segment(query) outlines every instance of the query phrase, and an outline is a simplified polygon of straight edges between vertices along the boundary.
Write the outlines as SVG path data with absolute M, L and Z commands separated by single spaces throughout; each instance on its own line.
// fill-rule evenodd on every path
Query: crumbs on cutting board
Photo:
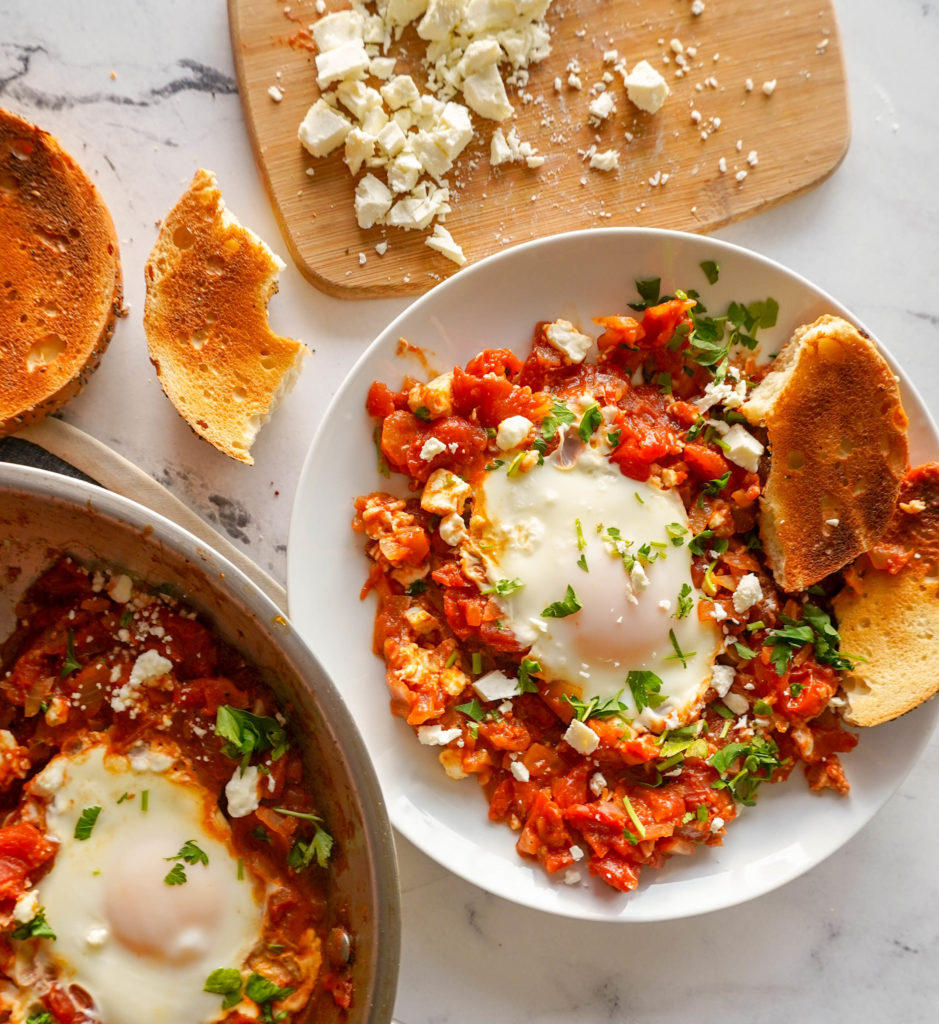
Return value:
M 602 30 L 589 39 L 580 17 L 562 0 L 531 0 L 507 5 L 496 0 L 350 0 L 319 0 L 282 9 L 292 22 L 309 23 L 291 41 L 314 54 L 314 73 L 320 93 L 298 128 L 299 143 L 316 159 L 340 150 L 350 174 L 349 196 L 359 228 L 426 232 L 425 245 L 461 266 L 467 261 L 463 249 L 444 224 L 471 178 L 483 173 L 497 189 L 509 169 L 543 182 L 547 188 L 527 196 L 535 208 L 548 200 L 559 170 L 551 155 L 576 153 L 585 172 L 576 179 L 589 193 L 593 175 L 614 175 L 637 190 L 636 217 L 647 207 L 640 190 L 662 190 L 683 169 L 669 156 L 652 174 L 631 175 L 630 146 L 654 129 L 655 119 L 666 103 L 688 103 L 687 130 L 710 148 L 685 173 L 728 175 L 741 187 L 760 165 L 757 151 L 729 140 L 723 117 L 706 111 L 708 95 L 739 89 L 742 106 L 751 93 L 768 102 L 776 91 L 778 80 L 722 71 L 722 54 L 700 44 L 700 30 L 708 21 L 708 5 L 701 0 L 681 1 L 686 22 L 674 36 L 649 38 L 649 24 Z M 561 35 L 580 41 L 560 73 L 539 73 Z M 524 138 L 517 113 L 530 106 L 536 113 L 536 137 Z M 285 92 L 279 80 L 266 90 L 272 102 L 280 103 Z M 599 220 L 612 217 L 599 203 L 583 212 Z M 830 38 L 823 34 L 813 53 L 826 54 Z M 385 237 L 374 246 L 379 257 L 389 249 Z M 572 145 L 587 132 L 594 136 L 589 145 Z M 495 240 L 502 245 L 513 237 L 499 230 Z M 366 265 L 366 253 L 358 252 L 358 265 Z

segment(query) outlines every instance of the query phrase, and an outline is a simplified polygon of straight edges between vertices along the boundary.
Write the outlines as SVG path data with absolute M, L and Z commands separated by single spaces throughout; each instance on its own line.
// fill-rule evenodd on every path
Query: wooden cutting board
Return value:
M 555 0 L 547 16 L 552 32 L 552 56 L 531 69 L 527 103 L 511 90 L 517 131 L 547 158 L 538 171 L 517 164 L 491 169 L 487 156 L 493 123 L 476 117 L 477 135 L 449 176 L 454 208 L 445 223 L 472 263 L 508 245 L 577 228 L 632 225 L 706 232 L 800 194 L 828 177 L 844 156 L 849 138 L 847 93 L 839 34 L 830 0 L 790 0 L 773 5 L 744 0 L 708 0 L 700 17 L 691 14 L 691 0 Z M 353 210 L 354 182 L 338 150 L 325 159 L 310 158 L 297 141 L 297 126 L 318 95 L 308 28 L 317 18 L 313 0 L 229 0 L 229 18 L 241 99 L 256 158 L 289 251 L 303 273 L 321 290 L 347 299 L 421 294 L 458 267 L 423 244 L 427 233 L 389 228 L 359 229 Z M 612 84 L 618 110 L 600 129 L 588 126 L 589 88 L 602 77 L 604 50 L 617 49 L 631 67 L 644 58 L 665 75 L 672 92 L 657 115 L 641 113 L 628 102 L 620 77 Z M 609 174 L 588 168 L 581 154 L 592 145 L 620 150 L 620 167 Z M 683 77 L 677 77 L 673 38 L 696 51 Z M 422 86 L 419 59 L 399 60 L 397 73 L 410 71 Z M 579 62 L 580 92 L 566 85 L 571 60 Z M 411 54 L 421 54 L 420 42 L 412 32 L 404 34 Z M 267 94 L 273 84 L 284 92 L 279 104 Z M 340 0 L 326 0 L 330 11 L 347 5 Z M 384 239 L 389 247 L 380 257 L 374 246 Z M 768 97 L 762 84 L 775 80 L 775 90 Z

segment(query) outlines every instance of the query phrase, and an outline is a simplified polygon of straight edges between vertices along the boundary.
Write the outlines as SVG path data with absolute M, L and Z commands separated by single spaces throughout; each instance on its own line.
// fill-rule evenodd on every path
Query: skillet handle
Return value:
M 286 614 L 286 590 L 235 546 L 154 479 L 100 441 L 64 421 L 50 417 L 20 430 L 16 436 L 40 447 L 71 465 L 105 488 L 141 504 L 183 527 L 229 560 L 250 579 Z

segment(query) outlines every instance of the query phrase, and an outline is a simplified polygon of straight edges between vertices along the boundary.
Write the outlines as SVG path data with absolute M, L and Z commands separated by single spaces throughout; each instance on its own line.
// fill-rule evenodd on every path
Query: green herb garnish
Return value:
M 565 596 L 563 600 L 554 602 L 544 609 L 541 613 L 542 617 L 561 618 L 574 614 L 582 608 L 582 606 L 571 585 L 567 585 Z
M 77 659 L 74 647 L 74 631 L 70 628 L 67 633 L 67 638 L 66 655 L 60 673 L 60 678 L 64 678 L 74 671 L 81 669 L 81 664 Z
M 215 731 L 216 735 L 227 741 L 221 750 L 225 755 L 235 760 L 241 760 L 242 771 L 249 765 L 252 755 L 256 752 L 260 753 L 270 750 L 272 760 L 277 761 L 287 750 L 289 745 L 285 731 L 275 719 L 265 716 L 261 716 L 227 705 L 220 705 L 217 712 Z
M 92 806 L 83 809 L 74 829 L 74 839 L 85 841 L 89 838 L 102 808 L 99 806 Z
M 627 684 L 631 692 L 636 705 L 637 713 L 641 713 L 646 707 L 653 709 L 657 708 L 668 699 L 666 695 L 661 694 L 662 679 L 656 674 L 648 670 L 630 670 L 627 676 Z
M 585 411 L 578 427 L 578 433 L 582 442 L 587 443 L 592 435 L 602 423 L 602 413 L 598 403 L 593 402 Z

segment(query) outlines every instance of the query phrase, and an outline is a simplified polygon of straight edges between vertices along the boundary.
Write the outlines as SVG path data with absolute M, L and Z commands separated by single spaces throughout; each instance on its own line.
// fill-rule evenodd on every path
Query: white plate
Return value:
M 455 275 L 409 307 L 368 348 L 331 404 L 305 462 L 293 510 L 288 551 L 288 595 L 291 619 L 323 663 L 351 707 L 375 763 L 394 826 L 423 851 L 459 875 L 493 893 L 528 906 L 581 919 L 643 921 L 679 918 L 733 905 L 769 891 L 806 871 L 839 848 L 875 814 L 907 775 L 928 740 L 939 712 L 938 700 L 897 721 L 863 733 L 858 748 L 843 758 L 852 793 L 846 798 L 810 793 L 799 768 L 787 783 L 762 788 L 758 806 L 745 809 L 727 831 L 724 846 L 673 859 L 661 870 L 645 869 L 638 891 L 626 896 L 593 879 L 578 886 L 564 885 L 515 853 L 515 835 L 507 826 L 488 822 L 486 801 L 474 779 L 451 782 L 438 764 L 435 749 L 418 746 L 410 726 L 390 715 L 382 661 L 371 652 L 375 599 L 358 600 L 369 567 L 360 536 L 351 532 L 353 498 L 377 489 L 401 488 L 401 480 L 378 475 L 370 420 L 363 408 L 370 383 L 378 378 L 396 389 L 406 371 L 425 379 L 427 372 L 414 358 L 397 355 L 400 337 L 427 352 L 431 372 L 443 372 L 489 346 L 527 351 L 536 321 L 564 317 L 589 330 L 593 316 L 629 311 L 625 304 L 636 300 L 634 280 L 661 276 L 663 295 L 680 288 L 696 288 L 711 312 L 724 309 L 730 300 L 749 302 L 773 296 L 781 306 L 777 328 L 760 334 L 765 348 L 782 345 L 795 327 L 829 311 L 858 322 L 834 300 L 782 266 L 737 247 L 700 236 L 640 229 L 607 229 L 564 234 L 510 249 Z M 939 458 L 939 437 L 926 409 L 908 381 L 900 376 L 909 420 L 912 463 Z M 698 264 L 705 259 L 720 263 L 720 282 L 710 287 Z

